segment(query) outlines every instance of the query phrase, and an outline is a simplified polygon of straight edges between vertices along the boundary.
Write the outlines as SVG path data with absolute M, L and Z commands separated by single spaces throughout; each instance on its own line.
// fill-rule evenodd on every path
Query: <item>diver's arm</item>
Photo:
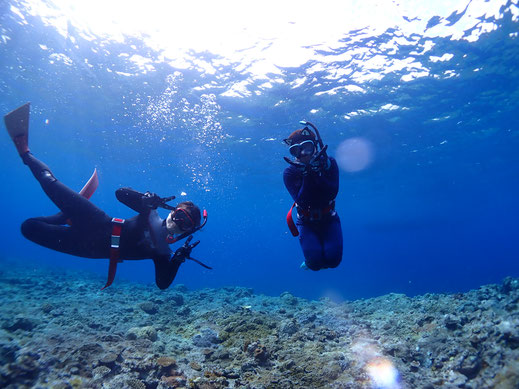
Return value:
M 180 266 L 185 260 L 172 258 L 163 255 L 153 258 L 155 269 L 156 284 L 159 288 L 163 290 L 168 288 L 171 284 L 175 278 L 177 273 Z
M 297 168 L 292 166 L 285 169 L 283 178 L 287 189 L 296 203 L 301 204 L 307 204 L 311 202 L 315 196 L 316 189 L 322 193 L 326 193 L 330 199 L 334 199 L 338 193 L 339 181 L 338 167 L 335 159 L 330 158 L 330 165 L 320 173 L 310 170 L 305 174 Z
M 299 197 L 302 186 L 303 180 L 303 176 L 301 172 L 296 168 L 292 166 L 285 169 L 283 176 L 284 183 L 291 196 L 297 204 Z
M 138 213 L 149 212 L 150 208 L 145 205 L 143 199 L 144 194 L 140 192 L 134 190 L 130 188 L 119 188 L 116 192 L 116 198 L 122 203 Z
M 315 180 L 316 185 L 320 187 L 322 191 L 329 194 L 331 198 L 336 198 L 339 188 L 339 172 L 337 163 L 334 158 L 329 158 L 329 163 L 326 169 L 322 170 L 321 175 L 314 175 L 312 176 Z

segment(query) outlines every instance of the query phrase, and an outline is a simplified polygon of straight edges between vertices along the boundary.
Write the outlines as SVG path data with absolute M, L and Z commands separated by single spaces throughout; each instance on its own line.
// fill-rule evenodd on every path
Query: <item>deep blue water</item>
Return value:
M 462 291 L 519 274 L 518 222 L 519 218 L 519 140 L 517 122 L 519 107 L 518 1 L 467 1 L 412 13 L 406 3 L 391 5 L 399 16 L 385 25 L 368 19 L 364 28 L 336 24 L 339 17 L 329 14 L 331 25 L 342 33 L 328 41 L 299 46 L 309 56 L 289 64 L 268 50 L 278 43 L 287 48 L 288 33 L 244 44 L 244 49 L 228 37 L 222 40 L 220 50 L 183 48 L 173 57 L 160 45 L 150 45 L 149 34 L 123 34 L 124 40 L 85 32 L 77 19 L 71 16 L 58 26 L 36 6 L 46 4 L 60 15 L 59 1 L 9 1 L 0 4 L 0 111 L 2 115 L 28 101 L 32 102 L 30 144 L 33 153 L 47 163 L 61 181 L 79 190 L 94 168 L 98 168 L 101 184 L 92 200 L 112 216 L 129 217 L 134 213 L 116 200 L 113 192 L 123 186 L 189 198 L 209 211 L 209 223 L 197 237 L 202 241 L 192 255 L 215 268 L 210 272 L 191 262 L 182 266 L 175 282 L 195 288 L 241 285 L 269 295 L 289 291 L 300 297 L 350 299 L 395 292 L 410 294 Z M 337 208 L 341 217 L 345 245 L 342 265 L 337 269 L 313 272 L 298 269 L 303 257 L 297 240 L 289 234 L 284 217 L 292 202 L 281 180 L 287 151 L 281 142 L 304 117 L 317 125 L 333 156 L 348 158 L 338 146 L 349 138 L 361 139 L 371 153 L 370 164 L 358 171 L 341 170 Z M 51 214 L 56 210 L 19 159 L 5 131 L 0 155 L 2 188 L 0 199 L 3 215 L 1 257 L 26 261 L 29 266 L 65 266 L 106 275 L 108 261 L 83 259 L 56 253 L 23 240 L 18 227 L 27 217 Z M 152 261 L 128 261 L 119 266 L 118 277 L 152 284 L 154 277 Z M 192 12 L 176 16 L 194 23 L 202 16 Z M 295 29 L 301 21 L 295 17 L 278 24 Z M 169 40 L 182 42 L 187 36 L 176 35 Z M 219 35 L 208 27 L 201 35 Z M 267 64 L 265 72 L 254 67 Z M 377 5 L 375 1 L 366 3 L 365 8 Z

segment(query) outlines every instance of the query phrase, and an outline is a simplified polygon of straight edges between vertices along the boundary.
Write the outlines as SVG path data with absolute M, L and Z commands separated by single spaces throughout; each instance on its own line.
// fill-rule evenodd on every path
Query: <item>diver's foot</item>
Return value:
M 26 135 L 21 135 L 14 138 L 13 137 L 13 141 L 18 152 L 20 156 L 22 156 L 30 151 L 28 147 L 28 136 Z
M 305 270 L 309 270 L 308 266 L 307 266 L 305 261 L 303 261 L 300 266 L 300 269 Z

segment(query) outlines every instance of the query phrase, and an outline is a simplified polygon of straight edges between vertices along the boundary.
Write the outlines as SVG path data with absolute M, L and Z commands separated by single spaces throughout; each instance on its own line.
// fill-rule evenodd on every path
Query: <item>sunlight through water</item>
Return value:
M 403 82 L 430 75 L 429 61 L 449 61 L 453 55 L 448 52 L 430 59 L 426 55 L 435 45 L 434 38 L 447 37 L 452 40 L 476 41 L 482 34 L 496 29 L 496 23 L 506 10 L 518 16 L 517 5 L 503 1 L 437 1 L 433 2 L 395 1 L 371 0 L 346 2 L 338 0 L 328 1 L 319 5 L 309 1 L 292 1 L 282 2 L 269 0 L 260 2 L 224 1 L 173 2 L 165 0 L 113 0 L 108 2 L 99 0 L 25 0 L 19 2 L 30 14 L 38 16 L 47 24 L 53 26 L 64 36 L 74 41 L 79 38 L 104 42 L 125 42 L 136 37 L 155 52 L 152 58 L 128 52 L 128 61 L 137 66 L 137 72 L 148 72 L 161 63 L 166 63 L 177 69 L 196 69 L 202 74 L 228 77 L 229 68 L 247 75 L 247 79 L 230 83 L 222 93 L 232 97 L 246 97 L 287 82 L 295 89 L 309 80 L 319 72 L 325 71 L 329 80 L 340 81 L 328 93 L 348 92 L 362 84 L 392 73 L 400 74 Z M 306 78 L 289 80 L 278 77 L 284 74 L 284 69 L 301 66 L 306 63 L 310 65 L 306 71 Z M 393 33 L 375 50 L 364 43 L 372 37 L 385 35 L 389 30 Z M 411 46 L 415 48 L 404 57 L 395 55 Z M 23 16 L 23 9 L 17 10 L 13 5 L 12 10 Z M 210 57 L 199 56 L 198 53 L 210 53 Z

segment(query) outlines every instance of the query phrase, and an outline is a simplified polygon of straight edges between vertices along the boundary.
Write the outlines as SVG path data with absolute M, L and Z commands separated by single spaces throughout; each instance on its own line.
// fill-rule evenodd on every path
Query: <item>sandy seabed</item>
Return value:
M 253 290 L 241 287 L 189 290 L 184 285 L 175 285 L 163 292 L 152 285 L 137 284 L 118 280 L 108 290 L 99 291 L 105 280 L 98 276 L 65 270 L 25 269 L 2 260 L 0 267 L 0 388 L 125 388 L 140 389 L 163 388 L 407 388 L 519 388 L 519 279 L 508 278 L 498 285 L 487 285 L 463 294 L 429 294 L 412 298 L 397 293 L 368 299 L 335 303 L 327 299 L 311 301 L 295 297 L 286 292 L 277 297 L 254 294 Z

